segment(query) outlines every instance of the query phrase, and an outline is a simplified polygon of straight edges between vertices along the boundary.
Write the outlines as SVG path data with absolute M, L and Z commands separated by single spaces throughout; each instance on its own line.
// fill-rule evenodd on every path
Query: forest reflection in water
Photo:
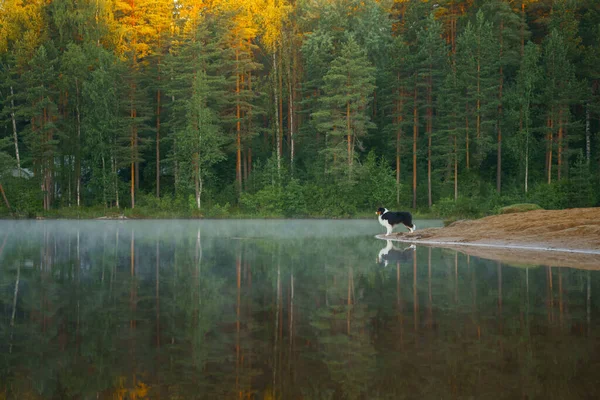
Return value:
M 161 398 L 165 399 L 220 398 L 386 399 L 417 398 L 599 398 L 596 370 L 600 363 L 598 314 L 599 272 L 541 266 L 512 266 L 443 249 L 394 245 L 372 237 L 381 231 L 376 221 L 112 221 L 0 222 L 0 398 Z

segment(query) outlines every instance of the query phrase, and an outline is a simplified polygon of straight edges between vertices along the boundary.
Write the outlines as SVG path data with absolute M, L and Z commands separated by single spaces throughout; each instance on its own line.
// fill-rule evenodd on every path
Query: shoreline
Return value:
M 379 239 L 389 240 L 420 245 L 454 249 L 466 254 L 518 265 L 542 265 L 600 270 L 600 208 L 578 208 L 562 210 L 540 210 L 491 216 L 475 220 L 461 220 L 442 228 L 427 228 L 410 233 L 406 232 L 395 233 L 387 237 L 382 234 L 375 236 Z
M 413 239 L 405 238 L 396 236 L 385 236 L 385 234 L 375 235 L 376 238 L 383 240 L 390 240 L 405 243 L 429 245 L 433 247 L 466 247 L 470 246 L 475 247 L 499 249 L 534 251 L 547 251 L 584 254 L 596 255 L 600 255 L 600 250 L 588 249 L 566 248 L 532 246 L 520 245 L 515 245 L 508 243 L 501 244 L 487 243 L 480 243 L 459 241 L 431 240 L 422 240 L 418 238 Z

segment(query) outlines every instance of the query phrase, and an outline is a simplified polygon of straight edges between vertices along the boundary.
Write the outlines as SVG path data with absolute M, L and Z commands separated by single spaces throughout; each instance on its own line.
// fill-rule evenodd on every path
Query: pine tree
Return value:
M 227 54 L 223 23 L 225 19 L 218 17 L 210 17 L 203 20 L 194 31 L 187 35 L 171 49 L 171 53 L 165 60 L 164 66 L 169 82 L 165 88 L 166 94 L 173 99 L 168 107 L 170 111 L 169 115 L 173 122 L 169 125 L 175 144 L 171 158 L 177 167 L 176 186 L 177 193 L 185 193 L 192 189 L 189 184 L 193 182 L 197 209 L 201 209 L 201 198 L 211 166 L 224 157 L 221 147 L 226 142 L 222 132 L 225 125 L 219 122 L 218 115 L 231 105 L 224 100 L 227 82 L 224 74 L 229 70 L 230 66 L 224 62 Z
M 502 172 L 502 149 L 503 137 L 502 130 L 504 122 L 503 113 L 503 101 L 505 81 L 505 77 L 507 69 L 518 65 L 520 53 L 520 42 L 524 37 L 524 31 L 521 18 L 511 9 L 509 4 L 503 0 L 493 0 L 486 3 L 482 9 L 488 15 L 488 19 L 492 22 L 495 30 L 498 44 L 497 50 L 498 84 L 498 107 L 496 125 L 495 127 L 497 140 L 496 145 L 497 154 L 496 163 L 496 189 L 499 194 L 501 192 Z
M 221 148 L 225 140 L 217 121 L 217 115 L 208 104 L 210 89 L 210 81 L 205 70 L 198 70 L 194 77 L 192 97 L 187 101 L 187 125 L 184 130 L 177 132 L 177 139 L 180 150 L 178 154 L 181 168 L 185 171 L 190 171 L 190 173 L 183 173 L 183 178 L 188 177 L 187 182 L 194 182 L 196 205 L 199 211 L 201 207 L 201 198 L 205 185 L 205 180 L 209 176 L 211 167 L 224 158 Z
M 143 80 L 147 79 L 146 70 L 150 59 L 153 53 L 153 45 L 164 31 L 164 18 L 155 18 L 157 12 L 170 12 L 170 8 L 164 6 L 164 0 L 158 3 L 153 0 L 116 0 L 115 7 L 115 18 L 117 22 L 115 29 L 119 30 L 124 40 L 120 41 L 117 51 L 120 56 L 124 56 L 130 64 L 128 71 L 130 109 L 129 114 L 131 134 L 130 142 L 131 150 L 131 174 L 130 189 L 131 207 L 135 208 L 135 194 L 140 186 L 140 164 L 143 160 L 141 145 L 146 144 L 148 133 L 155 130 L 149 126 L 154 111 L 150 108 L 151 102 L 149 98 L 150 94 L 142 90 L 149 85 Z
M 63 131 L 72 137 L 71 143 L 74 143 L 74 148 L 68 149 L 68 153 L 74 154 L 74 179 L 75 183 L 76 203 L 77 207 L 81 206 L 82 158 L 82 135 L 85 136 L 85 131 L 82 131 L 82 87 L 84 83 L 88 78 L 88 66 L 94 62 L 87 57 L 94 54 L 85 53 L 82 47 L 71 42 L 67 46 L 61 57 L 60 63 L 61 89 L 64 100 L 60 106 L 63 110 L 63 120 L 64 124 Z M 74 124 L 71 123 L 71 116 L 74 116 Z M 65 186 L 70 186 L 70 179 L 68 179 L 69 183 Z M 71 198 L 69 189 L 69 203 Z M 66 95 L 70 92 L 70 96 Z
M 82 157 L 87 161 L 92 172 L 91 177 L 92 187 L 100 187 L 102 194 L 101 198 L 104 205 L 113 204 L 118 208 L 120 207 L 120 189 L 119 170 L 128 166 L 130 150 L 129 127 L 122 115 L 126 115 L 127 105 L 122 99 L 126 99 L 126 86 L 122 78 L 123 64 L 111 54 L 103 50 L 97 52 L 98 64 L 83 85 L 82 96 L 83 100 L 82 109 L 83 116 L 82 129 L 86 134 L 83 138 L 84 147 Z
M 438 104 L 438 126 L 435 137 L 439 143 L 434 148 L 437 154 L 442 154 L 441 158 L 444 162 L 452 176 L 454 201 L 458 200 L 459 186 L 459 162 L 464 151 L 461 147 L 466 137 L 463 121 L 467 118 L 464 107 L 464 96 L 459 85 L 458 75 L 455 68 L 451 68 L 447 74 L 440 90 Z M 447 174 L 449 180 L 449 174 Z
M 351 180 L 356 155 L 355 150 L 357 146 L 362 147 L 361 141 L 373 124 L 367 112 L 367 107 L 370 101 L 374 88 L 374 68 L 367 59 L 365 51 L 359 47 L 351 35 L 342 48 L 339 56 L 333 60 L 329 69 L 324 78 L 324 95 L 320 99 L 322 109 L 312 114 L 312 118 L 318 121 L 318 129 L 326 135 L 326 151 L 329 161 L 329 171 L 338 174 L 344 173 Z
M 593 156 L 592 153 L 593 135 L 592 128 L 592 117 L 600 115 L 600 71 L 597 66 L 600 65 L 600 24 L 598 24 L 592 34 L 593 41 L 587 47 L 585 53 L 584 62 L 585 78 L 588 83 L 589 96 L 586 101 L 585 110 L 585 156 L 586 164 L 590 167 Z M 596 157 L 599 157 L 596 152 Z
M 402 146 L 404 138 L 404 133 L 411 125 L 410 117 L 407 113 L 409 108 L 408 105 L 413 99 L 409 90 L 412 76 L 408 64 L 410 53 L 409 48 L 405 41 L 404 37 L 401 35 L 395 38 L 393 46 L 393 58 L 391 64 L 391 74 L 394 78 L 394 87 L 392 91 L 393 105 L 393 120 L 391 126 L 392 131 L 395 133 L 395 164 L 396 186 L 396 200 L 399 206 L 400 198 L 401 168 Z
M 417 45 L 419 53 L 417 56 L 418 61 L 418 75 L 419 85 L 423 87 L 425 94 L 425 103 L 427 146 L 427 170 L 428 206 L 431 207 L 433 203 L 432 194 L 432 139 L 436 96 L 442 83 L 442 79 L 446 71 L 446 56 L 447 50 L 442 37 L 442 25 L 434 19 L 433 13 L 427 19 L 425 28 L 419 32 L 417 40 Z
M 482 162 L 491 146 L 493 132 L 496 120 L 498 102 L 497 55 L 497 43 L 493 35 L 492 26 L 485 18 L 482 11 L 477 11 L 475 23 L 468 23 L 466 27 L 457 40 L 456 70 L 460 88 L 464 95 L 465 121 L 464 119 L 465 135 L 466 168 L 480 168 Z
M 525 47 L 522 61 L 518 73 L 514 93 L 514 97 L 519 116 L 518 143 L 517 150 L 524 165 L 524 192 L 528 193 L 529 181 L 530 149 L 532 148 L 533 140 L 532 134 L 533 128 L 533 109 L 539 101 L 538 91 L 541 77 L 541 69 L 539 65 L 540 53 L 539 47 L 530 42 Z
M 12 132 L 12 141 L 14 149 L 13 153 L 15 158 L 17 168 L 20 175 L 21 167 L 21 160 L 19 138 L 19 134 L 17 126 L 20 122 L 16 112 L 15 102 L 17 97 L 15 94 L 15 87 L 18 94 L 20 89 L 18 86 L 21 82 L 16 72 L 16 64 L 15 59 L 11 54 L 6 53 L 4 58 L 0 60 L 0 103 L 2 107 L 0 110 L 0 122 L 10 125 Z
M 56 85 L 56 69 L 57 59 L 55 50 L 51 43 L 40 46 L 28 64 L 29 70 L 24 73 L 23 78 L 26 86 L 25 97 L 27 108 L 21 110 L 28 118 L 30 122 L 25 132 L 26 137 L 33 159 L 35 175 L 39 177 L 41 189 L 44 194 L 43 202 L 44 210 L 50 210 L 54 196 L 54 182 L 53 178 L 54 164 L 54 155 L 59 137 L 55 137 L 56 127 L 58 91 Z
M 563 175 L 564 161 L 564 152 L 566 140 L 565 135 L 565 130 L 571 120 L 570 106 L 576 101 L 578 83 L 575 76 L 575 70 L 568 58 L 568 47 L 562 34 L 553 29 L 544 44 L 543 57 L 543 62 L 546 79 L 544 87 L 544 102 L 547 106 L 546 117 L 547 121 L 546 136 L 546 163 L 547 183 L 551 183 L 553 175 L 554 150 L 556 147 L 556 177 L 560 180 Z
M 226 95 L 229 106 L 224 113 L 224 118 L 231 124 L 230 129 L 234 131 L 235 142 L 236 176 L 235 180 L 238 196 L 242 193 L 244 179 L 243 170 L 245 165 L 252 164 L 248 156 L 247 163 L 242 159 L 248 144 L 255 132 L 251 125 L 252 119 L 256 116 L 258 109 L 255 99 L 259 92 L 256 84 L 254 74 L 263 67 L 255 60 L 254 53 L 257 47 L 254 42 L 257 32 L 257 28 L 248 14 L 248 10 L 237 8 L 224 16 L 231 20 L 225 32 L 224 40 L 229 51 L 225 52 L 223 60 L 230 69 L 226 74 L 226 79 L 230 84 Z

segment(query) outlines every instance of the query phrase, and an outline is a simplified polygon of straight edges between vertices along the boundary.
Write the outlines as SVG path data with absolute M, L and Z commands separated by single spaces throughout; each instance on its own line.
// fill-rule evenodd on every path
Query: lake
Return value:
M 392 244 L 373 236 L 384 231 L 375 218 L 367 221 L 284 220 L 160 221 L 0 221 L 0 399 L 229 399 L 535 399 L 600 398 L 597 372 L 600 365 L 599 316 L 600 272 L 538 265 L 514 266 L 443 249 Z M 440 225 L 439 221 L 415 221 L 418 228 Z

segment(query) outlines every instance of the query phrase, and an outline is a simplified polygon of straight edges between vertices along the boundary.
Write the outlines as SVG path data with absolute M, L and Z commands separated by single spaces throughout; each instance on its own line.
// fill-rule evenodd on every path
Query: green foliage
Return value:
M 589 167 L 585 162 L 582 155 L 580 154 L 575 165 L 571 171 L 572 176 L 571 179 L 563 179 L 547 184 L 543 184 L 536 186 L 530 195 L 530 199 L 546 209 L 552 210 L 556 210 L 564 208 L 587 207 L 592 207 L 596 205 L 598 201 L 598 186 L 594 184 L 595 179 L 589 171 Z
M 375 69 L 368 60 L 366 53 L 358 44 L 353 36 L 349 36 L 343 45 L 339 56 L 332 61 L 328 70 L 324 77 L 324 95 L 320 98 L 321 108 L 312 113 L 311 117 L 315 120 L 317 129 L 326 136 L 326 146 L 323 151 L 326 157 L 328 171 L 338 178 L 345 176 L 351 178 L 352 170 L 356 156 L 355 149 L 370 128 L 375 126 L 371 121 L 366 111 L 374 88 L 375 79 L 374 75 Z
M 350 182 L 344 179 L 336 182 L 324 181 L 317 183 L 308 182 L 304 184 L 297 178 L 290 178 L 285 171 L 280 184 L 272 161 L 255 172 L 255 179 L 253 183 L 258 190 L 252 193 L 242 193 L 240 204 L 242 213 L 254 213 L 261 216 L 284 216 L 288 217 L 319 216 L 326 216 L 339 218 L 351 216 L 361 212 L 371 212 L 381 206 L 387 206 L 392 207 L 396 200 L 396 183 L 391 169 L 384 159 L 377 160 L 375 153 L 371 152 L 363 164 L 356 167 L 355 179 Z
M 380 207 L 386 207 L 391 208 L 396 202 L 396 182 L 393 171 L 385 159 L 381 158 L 378 161 L 375 152 L 371 151 L 362 166 L 359 178 L 356 184 L 356 189 L 357 195 L 362 197 L 360 203 L 360 210 L 375 210 Z M 406 192 L 404 189 L 400 192 Z M 407 200 L 404 204 L 408 204 Z
M 272 216 L 282 215 L 285 207 L 282 188 L 274 185 L 272 186 L 268 186 L 253 194 L 246 193 L 242 193 L 240 200 L 240 206 L 243 211 L 255 213 L 260 216 L 274 215 Z
M 231 215 L 231 207 L 229 203 L 225 203 L 224 205 L 214 204 L 208 211 L 206 215 L 207 217 L 216 218 L 226 217 L 230 215 Z
M 16 161 L 10 155 L 7 151 L 4 151 L 4 149 L 10 147 L 9 138 L 0 139 L 0 183 L 3 177 L 10 175 L 11 171 L 16 165 Z
M 570 178 L 568 181 L 568 200 L 570 208 L 579 207 L 586 207 L 595 206 L 600 199 L 600 192 L 597 180 L 590 171 L 582 152 L 579 152 L 576 161 L 570 171 Z
M 564 179 L 547 184 L 541 184 L 535 187 L 530 194 L 529 198 L 536 203 L 546 209 L 557 209 L 595 206 L 599 200 L 598 185 L 594 183 L 596 179 L 591 173 L 581 153 L 579 155 L 576 162 L 571 171 L 571 179 Z
M 302 185 L 298 179 L 291 179 L 288 184 L 287 184 L 283 193 L 284 213 L 285 217 L 302 217 L 306 216 L 308 212 Z
M 545 209 L 560 209 L 569 207 L 568 200 L 568 186 L 565 180 L 557 181 L 550 184 L 540 184 L 535 187 L 528 196 L 529 200 L 539 205 Z
M 39 185 L 36 179 L 29 179 L 10 176 L 5 176 L 0 181 L 2 184 L 7 198 L 11 207 L 12 211 L 16 216 L 28 218 L 33 218 L 41 213 L 42 209 L 42 193 L 39 189 Z M 0 197 L 0 207 L 6 211 L 4 202 Z
M 518 10 L 503 0 L 463 2 L 459 17 L 456 3 L 419 1 L 395 2 L 344 0 L 329 2 L 293 2 L 285 6 L 286 21 L 278 41 L 270 37 L 268 48 L 259 49 L 267 31 L 260 25 L 271 18 L 267 11 L 242 7 L 231 10 L 209 2 L 201 13 L 168 1 L 139 3 L 134 11 L 122 2 L 52 0 L 45 2 L 13 2 L 0 21 L 0 92 L 0 169 L 5 172 L 15 166 L 15 135 L 22 167 L 36 173 L 29 182 L 2 181 L 7 193 L 24 192 L 14 200 L 21 215 L 35 215 L 44 203 L 47 215 L 60 215 L 62 207 L 77 207 L 77 186 L 81 182 L 80 211 L 65 210 L 63 215 L 92 216 L 117 206 L 130 207 L 131 164 L 136 168 L 136 211 L 127 210 L 129 216 L 216 216 L 337 217 L 365 215 L 380 206 L 407 208 L 411 205 L 413 171 L 417 174 L 415 212 L 429 213 L 430 196 L 437 214 L 473 216 L 497 212 L 506 205 L 531 201 L 548 209 L 598 204 L 600 86 L 598 67 L 599 15 L 587 1 L 555 0 L 540 29 L 538 13 L 550 3 Z M 278 125 L 283 139 L 280 147 L 273 133 Z M 160 200 L 155 198 L 157 175 L 160 180 Z M 496 190 L 496 170 L 503 184 Z M 281 161 L 274 156 L 281 148 Z
M 482 199 L 478 197 L 464 197 L 460 196 L 456 201 L 452 198 L 445 198 L 441 199 L 433 205 L 432 210 L 437 217 L 445 218 L 449 217 L 462 218 L 475 218 L 483 215 L 484 209 Z

